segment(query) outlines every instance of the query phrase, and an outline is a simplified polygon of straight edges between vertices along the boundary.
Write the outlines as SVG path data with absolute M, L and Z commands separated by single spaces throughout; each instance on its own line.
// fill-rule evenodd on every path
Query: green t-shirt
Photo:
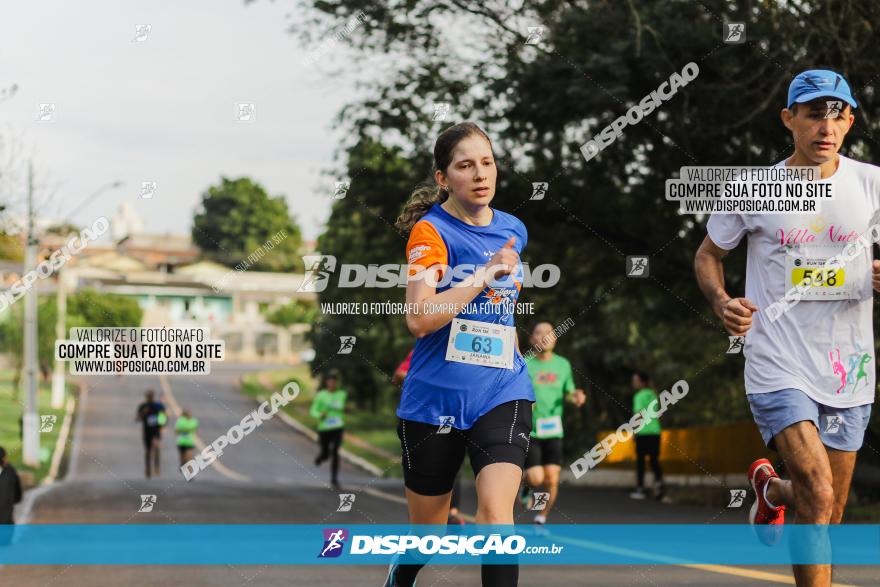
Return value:
M 570 362 L 561 356 L 551 353 L 551 357 L 545 361 L 533 356 L 527 359 L 526 363 L 533 386 L 536 401 L 532 408 L 533 418 L 532 437 L 544 439 L 549 438 L 563 438 L 562 420 L 564 394 L 573 392 L 575 388 L 574 380 Z
M 197 430 L 199 423 L 196 418 L 189 418 L 182 415 L 176 419 L 175 429 L 177 433 L 177 445 L 182 447 L 191 448 L 195 447 L 195 439 L 193 433 Z
M 344 411 L 347 398 L 347 393 L 344 389 L 339 389 L 333 392 L 323 389 L 317 392 L 313 400 L 310 410 L 310 415 L 319 420 L 318 427 L 318 431 L 325 431 L 344 427 Z
M 633 398 L 633 412 L 636 413 L 645 409 L 654 402 L 657 402 L 650 411 L 656 413 L 659 408 L 659 400 L 657 395 L 651 388 L 643 388 L 636 392 Z M 659 435 L 661 432 L 661 427 L 659 419 L 652 419 L 646 411 L 644 419 L 646 423 L 642 429 L 636 434 L 641 435 Z

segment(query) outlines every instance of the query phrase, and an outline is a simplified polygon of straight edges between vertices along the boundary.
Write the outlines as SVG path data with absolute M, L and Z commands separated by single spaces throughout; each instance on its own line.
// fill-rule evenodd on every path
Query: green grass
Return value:
M 313 430 L 317 430 L 317 421 L 307 412 L 316 391 L 317 382 L 313 379 L 307 366 L 302 365 L 295 367 L 265 372 L 272 384 L 269 390 L 261 384 L 257 374 L 245 377 L 242 391 L 247 395 L 253 397 L 259 395 L 266 397 L 273 391 L 280 390 L 286 382 L 296 380 L 302 391 L 295 401 L 284 406 L 283 410 L 298 421 Z M 379 413 L 356 409 L 353 402 L 349 402 L 349 411 L 345 417 L 345 430 L 355 434 L 374 446 L 385 450 L 394 455 L 400 455 L 400 442 L 396 434 L 397 418 L 393 410 L 386 410 Z M 343 447 L 347 450 L 366 460 L 383 471 L 385 477 L 402 477 L 402 469 L 400 464 L 344 440 Z
M 48 473 L 58 435 L 62 427 L 64 416 L 64 409 L 55 410 L 51 408 L 51 384 L 45 384 L 41 381 L 38 387 L 38 402 L 37 411 L 39 415 L 55 415 L 57 419 L 51 432 L 40 432 L 41 461 L 40 466 L 36 468 L 24 465 L 21 460 L 20 420 L 23 411 L 24 391 L 20 389 L 16 400 L 13 393 L 13 370 L 0 370 L 0 445 L 6 449 L 9 461 L 18 471 L 25 486 L 37 485 Z M 68 393 L 72 389 L 68 384 Z

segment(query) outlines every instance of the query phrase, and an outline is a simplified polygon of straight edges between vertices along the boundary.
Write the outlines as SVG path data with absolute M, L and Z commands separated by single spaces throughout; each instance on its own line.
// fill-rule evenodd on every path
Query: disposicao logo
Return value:
M 323 529 L 324 536 L 323 547 L 317 558 L 330 558 L 339 557 L 342 553 L 344 549 L 344 544 L 348 537 L 348 531 L 340 528 L 327 528 Z

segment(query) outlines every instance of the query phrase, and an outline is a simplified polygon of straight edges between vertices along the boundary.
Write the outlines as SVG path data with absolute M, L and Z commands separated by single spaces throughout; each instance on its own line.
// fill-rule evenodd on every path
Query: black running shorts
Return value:
M 402 458 L 405 486 L 416 493 L 423 495 L 442 495 L 451 491 L 457 473 L 467 450 L 475 476 L 487 465 L 495 463 L 512 463 L 523 469 L 528 451 L 532 421 L 531 402 L 527 400 L 515 400 L 497 406 L 478 419 L 470 429 L 445 428 L 444 433 L 437 433 L 442 429 L 440 425 L 400 419 L 397 430 L 401 442 Z
M 563 455 L 563 438 L 553 438 L 543 439 L 533 438 L 529 450 L 526 461 L 526 468 L 549 465 L 562 465 Z

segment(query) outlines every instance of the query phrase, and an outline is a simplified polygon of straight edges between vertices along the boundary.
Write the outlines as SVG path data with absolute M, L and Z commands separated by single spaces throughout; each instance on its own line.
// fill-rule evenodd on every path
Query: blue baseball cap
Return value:
M 857 108 L 857 104 L 851 92 L 850 86 L 842 75 L 830 70 L 807 70 L 797 75 L 789 85 L 787 107 L 791 108 L 794 103 L 804 103 L 820 97 L 834 97 L 845 101 L 853 108 Z

